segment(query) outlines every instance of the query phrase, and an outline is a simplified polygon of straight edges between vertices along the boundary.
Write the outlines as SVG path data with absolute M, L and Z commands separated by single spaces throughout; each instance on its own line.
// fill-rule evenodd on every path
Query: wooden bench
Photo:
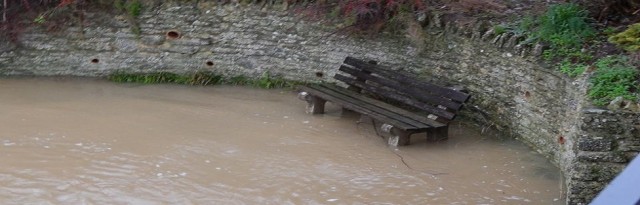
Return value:
M 403 74 L 378 65 L 351 57 L 347 57 L 339 69 L 342 73 L 337 73 L 334 78 L 348 86 L 347 88 L 328 83 L 314 84 L 298 87 L 301 91 L 299 97 L 308 102 L 307 113 L 318 114 L 324 113 L 326 100 L 341 105 L 344 109 L 351 110 L 366 115 L 382 124 L 381 129 L 392 135 L 388 139 L 389 144 L 395 146 L 409 144 L 411 134 L 426 132 L 429 140 L 441 140 L 448 139 L 448 123 L 456 117 L 457 111 L 461 109 L 463 103 L 469 99 L 470 95 L 459 90 L 436 85 L 419 80 L 407 74 Z

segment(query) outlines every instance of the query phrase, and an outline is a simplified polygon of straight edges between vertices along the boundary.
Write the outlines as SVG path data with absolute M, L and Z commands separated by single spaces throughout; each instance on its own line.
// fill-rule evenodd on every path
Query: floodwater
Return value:
M 448 142 L 428 142 L 422 137 L 413 137 L 412 145 L 396 149 L 387 146 L 368 122 L 351 113 L 342 116 L 340 108 L 328 105 L 329 114 L 316 116 L 304 114 L 305 103 L 298 100 L 291 91 L 254 89 L 241 87 L 195 87 L 171 85 L 148 85 L 118 84 L 92 79 L 39 78 L 35 79 L 0 79 L 0 204 L 279 204 L 564 204 L 558 169 L 520 143 L 481 134 L 481 130 L 460 123 L 452 125 Z

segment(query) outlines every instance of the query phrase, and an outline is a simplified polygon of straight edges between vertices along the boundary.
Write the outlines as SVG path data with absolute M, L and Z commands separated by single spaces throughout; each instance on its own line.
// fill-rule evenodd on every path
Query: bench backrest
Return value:
M 428 118 L 443 122 L 447 122 L 454 119 L 458 110 L 461 109 L 463 103 L 469 99 L 470 95 L 466 93 L 422 81 L 408 75 L 371 63 L 351 57 L 347 57 L 339 69 L 339 70 L 349 75 L 336 74 L 334 78 L 349 85 L 349 89 L 359 92 L 364 92 L 380 96 L 409 106 L 423 111 L 429 113 Z

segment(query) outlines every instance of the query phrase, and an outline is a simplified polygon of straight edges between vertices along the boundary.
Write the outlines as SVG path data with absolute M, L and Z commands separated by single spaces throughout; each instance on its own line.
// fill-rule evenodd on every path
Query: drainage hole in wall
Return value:
M 205 64 L 208 66 L 212 66 L 215 64 L 211 61 L 207 61 Z
M 170 39 L 176 39 L 181 37 L 181 34 L 177 31 L 175 31 L 171 30 L 173 31 L 168 31 L 166 34 L 166 36 Z
M 324 75 L 324 73 L 322 72 L 315 72 L 315 76 L 319 78 L 322 78 Z
M 525 98 L 530 98 L 531 94 L 529 91 L 525 91 L 524 94 Z
M 99 59 L 95 58 L 91 60 L 91 63 L 95 63 L 93 64 L 98 63 L 99 63 Z

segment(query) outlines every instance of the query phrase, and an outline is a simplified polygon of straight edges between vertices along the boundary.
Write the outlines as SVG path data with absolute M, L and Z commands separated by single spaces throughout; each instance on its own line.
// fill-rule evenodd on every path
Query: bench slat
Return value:
M 416 101 L 408 97 L 392 92 L 390 92 L 381 88 L 366 84 L 362 82 L 358 82 L 351 78 L 338 74 L 333 77 L 348 84 L 351 84 L 362 88 L 370 92 L 378 94 L 383 96 L 389 98 L 399 101 L 411 106 L 428 112 L 443 118 L 447 120 L 447 121 L 455 119 L 455 114 L 447 111 L 443 109 L 437 108 L 419 101 Z
M 432 127 L 443 127 L 447 125 L 436 121 L 420 115 L 397 107 L 383 102 L 378 100 L 373 99 L 363 95 L 347 89 L 335 85 L 327 84 L 317 85 L 322 87 L 338 92 L 342 93 L 348 96 L 353 98 L 379 107 L 383 109 L 389 110 L 391 112 L 396 113 L 407 118 L 413 119 L 423 124 L 427 124 Z
M 377 100 L 371 99 L 366 101 L 359 99 L 356 96 L 362 96 L 362 94 L 357 94 L 354 96 L 350 95 L 349 91 L 343 88 L 339 88 L 333 89 L 323 85 L 310 85 L 309 87 L 329 94 L 333 96 L 341 98 L 358 105 L 372 110 L 376 112 L 384 115 L 388 117 L 419 128 L 426 127 L 433 127 L 433 126 L 411 117 L 396 113 L 394 111 L 384 108 L 386 104 L 386 107 L 393 107 L 386 103 Z
M 328 94 L 310 87 L 307 87 L 302 89 L 311 94 L 326 100 L 340 105 L 344 108 L 369 116 L 377 120 L 385 122 L 393 125 L 403 130 L 421 130 L 425 128 L 418 128 L 403 122 L 399 121 L 378 113 L 366 108 L 335 96 Z
M 352 99 L 348 98 L 345 99 L 344 95 L 331 91 L 327 92 L 327 89 L 319 88 L 318 87 L 302 86 L 301 89 L 311 94 L 332 102 L 339 104 L 345 108 L 364 114 L 381 121 L 391 124 L 400 129 L 410 131 L 422 131 L 431 127 L 425 124 L 418 127 L 415 126 L 390 117 L 385 114 L 381 113 L 381 109 L 361 102 L 362 103 L 353 102 Z
M 372 99 L 364 100 L 366 97 L 361 94 L 355 93 L 343 88 L 337 87 L 328 86 L 324 85 L 313 85 L 309 87 L 328 93 L 331 93 L 331 95 L 347 100 L 350 102 L 366 107 L 376 112 L 384 115 L 388 117 L 396 120 L 410 125 L 418 128 L 425 127 L 431 127 L 431 125 L 424 123 L 419 120 L 414 119 L 394 112 L 393 109 L 385 109 L 394 107 L 382 101 Z M 365 98 L 358 98 L 363 97 Z
M 340 66 L 339 70 L 350 74 L 355 77 L 372 81 L 381 85 L 386 86 L 394 90 L 407 96 L 410 96 L 419 100 L 425 102 L 435 105 L 441 105 L 453 110 L 459 110 L 462 106 L 462 104 L 439 96 L 435 96 L 428 93 L 422 92 L 420 90 L 410 87 L 412 86 L 403 85 L 399 82 L 398 82 L 364 73 L 356 69 L 344 66 Z
M 385 77 L 390 78 L 396 81 L 401 82 L 408 84 L 408 86 L 419 87 L 428 91 L 438 96 L 446 96 L 455 101 L 462 102 L 466 102 L 470 98 L 469 94 L 453 90 L 439 86 L 424 82 L 422 82 L 398 72 L 394 72 L 386 69 L 381 66 L 371 64 L 361 60 L 350 57 L 346 57 L 343 63 L 349 65 L 374 73 L 378 73 Z

